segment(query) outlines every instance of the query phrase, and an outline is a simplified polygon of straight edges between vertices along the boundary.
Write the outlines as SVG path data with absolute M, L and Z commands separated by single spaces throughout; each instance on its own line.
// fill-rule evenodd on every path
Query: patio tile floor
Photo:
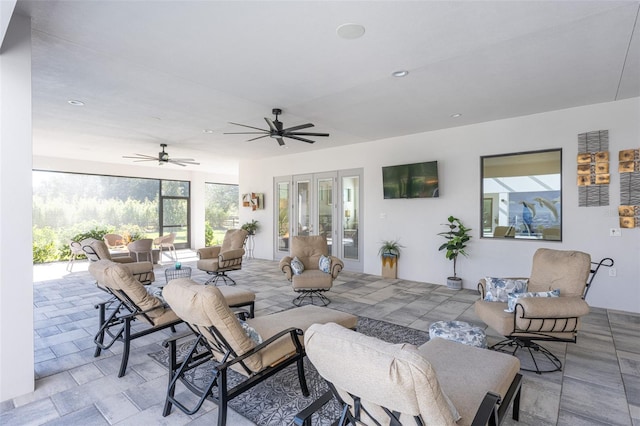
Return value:
M 93 335 L 97 326 L 96 303 L 106 298 L 106 294 L 96 288 L 88 272 L 86 262 L 76 262 L 73 273 L 65 272 L 65 263 L 34 266 L 34 326 L 36 390 L 31 393 L 0 403 L 0 424 L 7 425 L 138 425 L 142 424 L 191 425 L 213 424 L 217 418 L 217 407 L 208 401 L 196 415 L 188 416 L 176 409 L 165 419 L 161 414 L 168 373 L 146 355 L 161 349 L 160 342 L 170 335 L 170 331 L 158 332 L 133 342 L 127 375 L 117 379 L 122 344 L 117 344 L 94 359 Z M 585 319 L 577 344 L 553 344 L 553 348 L 565 364 L 563 371 L 540 375 L 524 372 L 520 423 L 506 418 L 504 425 L 559 425 L 592 424 L 640 425 L 640 314 L 594 308 Z M 438 285 L 402 280 L 384 280 L 377 276 L 343 271 L 328 296 L 332 301 L 331 308 L 425 330 L 436 320 L 458 319 L 486 327 L 475 315 L 473 305 L 478 293 L 471 290 L 454 291 Z M 277 262 L 252 259 L 244 261 L 242 271 L 231 272 L 239 287 L 253 290 L 257 295 L 256 311 L 258 316 L 290 308 L 294 296 L 290 286 L 278 269 Z M 203 282 L 209 277 L 196 269 L 193 251 L 178 251 L 183 265 L 192 267 L 194 281 Z M 250 421 L 232 412 L 227 424 L 236 426 L 253 425 Z M 156 265 L 157 283 L 164 283 L 164 269 L 172 264 Z M 495 343 L 501 337 L 488 328 L 489 343 Z M 182 389 L 183 396 L 190 398 L 190 393 Z

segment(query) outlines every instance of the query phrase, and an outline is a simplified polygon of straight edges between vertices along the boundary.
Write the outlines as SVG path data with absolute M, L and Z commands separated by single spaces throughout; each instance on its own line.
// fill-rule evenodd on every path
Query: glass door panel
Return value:
M 187 247 L 189 242 L 188 227 L 188 200 L 183 198 L 179 198 L 161 197 L 162 231 L 162 235 L 166 235 L 172 232 L 176 232 L 176 236 L 174 244 L 177 247 Z
M 296 229 L 294 234 L 298 235 L 313 235 L 313 227 L 311 220 L 311 180 L 302 178 L 295 181 L 296 197 L 294 208 L 295 215 L 297 223 L 293 225 Z
M 344 259 L 359 260 L 359 222 L 360 200 L 360 188 L 358 176 L 345 176 L 341 178 L 342 186 L 342 193 L 343 197 L 342 202 L 343 210 L 342 208 L 343 215 L 342 220 L 343 224 L 342 235 L 342 251 Z
M 278 198 L 277 207 L 277 218 L 278 222 L 277 227 L 277 251 L 285 252 L 289 252 L 290 223 L 289 218 L 290 196 L 289 194 L 290 190 L 290 182 L 277 182 L 276 189 Z
M 318 234 L 326 237 L 329 253 L 333 255 L 333 246 L 334 214 L 333 191 L 334 193 L 334 178 L 320 178 L 316 180 L 317 184 L 317 212 L 318 210 L 317 223 Z

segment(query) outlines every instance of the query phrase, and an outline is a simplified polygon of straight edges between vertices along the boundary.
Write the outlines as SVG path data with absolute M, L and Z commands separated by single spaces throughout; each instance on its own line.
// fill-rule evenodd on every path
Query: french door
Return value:
M 362 253 L 360 217 L 362 198 L 362 169 L 357 169 L 304 175 L 287 176 L 274 179 L 274 192 L 277 198 L 274 227 L 276 231 L 274 250 L 274 258 L 278 259 L 289 254 L 289 237 L 299 235 L 322 235 L 326 237 L 330 254 L 341 258 L 345 263 L 345 269 L 358 272 L 363 270 Z

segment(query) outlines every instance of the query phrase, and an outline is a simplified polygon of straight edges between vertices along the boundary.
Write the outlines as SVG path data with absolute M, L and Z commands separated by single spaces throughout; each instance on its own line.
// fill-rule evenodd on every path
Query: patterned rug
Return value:
M 261 426 L 291 425 L 296 414 L 308 406 L 328 390 L 326 383 L 319 375 L 311 363 L 305 358 L 305 374 L 310 393 L 309 397 L 302 397 L 295 364 L 288 367 L 274 376 L 266 380 L 230 401 L 229 406 L 238 413 Z M 359 317 L 358 324 L 358 331 L 366 335 L 373 336 L 391 343 L 410 343 L 418 346 L 429 340 L 428 332 L 414 329 L 378 320 L 363 317 Z M 313 425 L 322 426 L 329 425 L 339 417 L 340 409 L 335 400 L 328 404 L 312 419 Z M 206 383 L 210 376 L 211 366 L 206 363 L 194 370 L 187 376 L 187 380 L 196 385 Z M 153 359 L 168 368 L 168 350 L 148 354 Z M 185 355 L 190 348 L 191 342 L 186 342 L 178 345 L 178 359 Z M 234 385 L 244 378 L 238 373 L 231 371 L 229 375 L 229 386 Z

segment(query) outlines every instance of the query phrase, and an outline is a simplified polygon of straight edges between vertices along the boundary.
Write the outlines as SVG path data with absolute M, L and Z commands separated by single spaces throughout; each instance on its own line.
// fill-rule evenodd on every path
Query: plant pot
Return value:
M 447 280 L 447 286 L 449 289 L 456 290 L 461 290 L 462 288 L 462 279 L 457 277 L 448 277 Z
M 391 255 L 381 255 L 382 267 L 382 277 L 384 278 L 397 279 L 397 256 Z

